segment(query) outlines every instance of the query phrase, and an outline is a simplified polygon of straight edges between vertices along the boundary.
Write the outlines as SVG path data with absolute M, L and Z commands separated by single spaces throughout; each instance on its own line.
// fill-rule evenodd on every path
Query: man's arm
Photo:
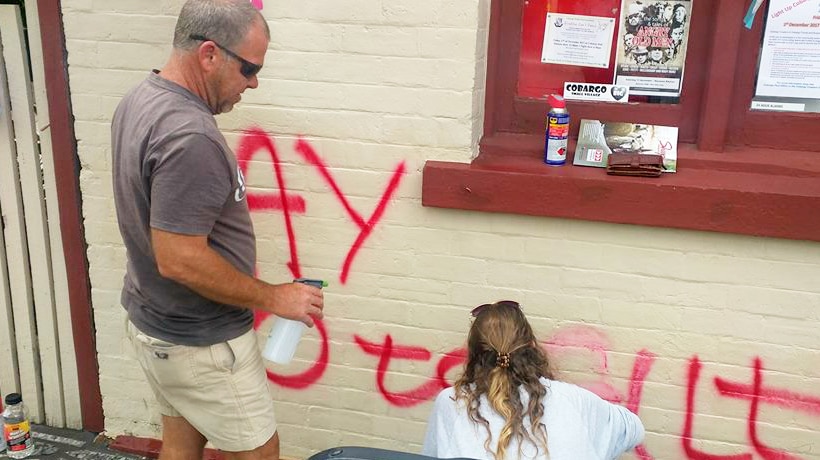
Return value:
M 285 318 L 301 321 L 310 327 L 314 324 L 313 318 L 322 318 L 323 294 L 321 289 L 301 283 L 290 283 L 273 285 L 247 275 L 238 270 L 208 245 L 207 236 L 193 236 L 164 231 L 152 228 L 151 233 L 153 250 L 160 274 L 183 285 L 209 299 L 225 304 L 263 310 Z

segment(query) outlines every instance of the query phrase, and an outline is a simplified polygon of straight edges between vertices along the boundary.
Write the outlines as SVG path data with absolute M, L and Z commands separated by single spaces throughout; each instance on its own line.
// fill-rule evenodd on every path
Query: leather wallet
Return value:
M 660 176 L 665 168 L 663 164 L 663 156 L 656 154 L 622 153 L 613 153 L 608 156 L 606 170 L 608 174 L 617 175 L 648 177 L 656 177 Z

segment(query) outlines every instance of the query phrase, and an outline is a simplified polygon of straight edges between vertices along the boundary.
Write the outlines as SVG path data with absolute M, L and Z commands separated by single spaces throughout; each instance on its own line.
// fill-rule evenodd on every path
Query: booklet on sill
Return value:
M 662 156 L 666 172 L 676 172 L 678 127 L 673 127 L 623 122 L 616 122 L 582 119 L 580 125 L 578 139 L 573 164 L 583 166 L 606 167 L 609 154 L 614 153 L 629 153 L 658 154 Z

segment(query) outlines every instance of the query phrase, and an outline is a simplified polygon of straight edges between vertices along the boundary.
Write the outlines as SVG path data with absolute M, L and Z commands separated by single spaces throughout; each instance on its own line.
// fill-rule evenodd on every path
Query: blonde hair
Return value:
M 471 420 L 485 427 L 488 435 L 483 447 L 498 460 L 504 460 L 507 449 L 514 438 L 519 442 L 519 456 L 523 441 L 528 441 L 548 454 L 546 428 L 542 420 L 544 413 L 542 402 L 547 390 L 540 380 L 541 377 L 553 378 L 546 353 L 538 344 L 531 327 L 517 303 L 508 300 L 482 306 L 475 310 L 476 317 L 471 327 L 468 338 L 468 357 L 463 374 L 455 383 L 455 400 L 464 400 Z M 505 421 L 499 436 L 495 453 L 489 449 L 492 438 L 489 423 L 480 413 L 481 398 L 485 394 L 491 408 L 501 416 Z M 522 389 L 529 397 L 526 408 L 522 402 L 521 393 Z M 531 428 L 527 430 L 523 422 L 529 418 Z

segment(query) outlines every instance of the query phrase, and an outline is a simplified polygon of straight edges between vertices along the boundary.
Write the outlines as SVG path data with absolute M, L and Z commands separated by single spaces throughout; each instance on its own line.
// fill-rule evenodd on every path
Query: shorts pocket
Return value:
M 233 373 L 237 360 L 235 350 L 229 341 L 216 344 L 210 346 L 211 355 L 215 368 L 222 371 Z
M 141 348 L 154 358 L 165 360 L 177 353 L 177 351 L 186 348 L 182 345 L 174 344 L 170 342 L 149 336 L 141 332 L 137 332 L 134 337 L 137 347 Z

